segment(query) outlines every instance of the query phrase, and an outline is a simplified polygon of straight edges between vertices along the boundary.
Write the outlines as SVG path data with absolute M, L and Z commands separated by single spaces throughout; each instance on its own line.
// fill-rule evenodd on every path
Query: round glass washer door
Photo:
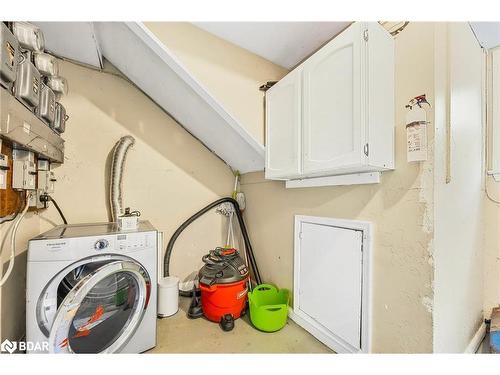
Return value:
M 128 342 L 140 323 L 149 300 L 150 282 L 147 272 L 141 265 L 131 260 L 115 260 L 101 266 L 79 280 L 66 295 L 57 310 L 49 336 L 49 350 L 54 353 L 116 353 Z

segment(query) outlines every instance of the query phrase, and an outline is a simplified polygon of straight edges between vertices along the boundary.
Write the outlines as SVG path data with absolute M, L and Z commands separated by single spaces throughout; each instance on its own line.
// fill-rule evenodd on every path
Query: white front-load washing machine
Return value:
M 68 225 L 59 226 L 30 240 L 28 250 L 27 281 L 26 340 L 35 344 L 33 352 L 66 353 L 140 353 L 156 346 L 157 265 L 158 233 L 149 222 L 143 220 L 135 231 L 121 232 L 115 223 Z

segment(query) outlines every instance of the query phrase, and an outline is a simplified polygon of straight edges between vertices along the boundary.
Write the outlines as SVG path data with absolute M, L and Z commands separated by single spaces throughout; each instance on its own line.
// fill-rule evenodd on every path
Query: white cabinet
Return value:
M 293 319 L 336 352 L 369 352 L 369 331 L 370 322 L 369 285 L 369 223 L 308 216 L 296 216 L 295 242 Z
M 277 87 L 266 94 L 266 110 L 267 120 L 274 125 L 266 128 L 266 140 L 267 153 L 266 178 L 280 178 L 285 175 L 291 177 L 300 175 L 300 137 L 301 99 L 301 69 L 292 72 L 282 79 Z
M 361 102 L 356 99 L 361 97 L 361 66 L 360 61 L 361 41 L 357 34 L 359 27 L 351 27 L 310 58 L 304 68 L 303 113 L 303 142 L 304 146 L 303 159 L 304 174 L 312 174 L 323 171 L 327 172 L 353 165 L 359 165 L 362 161 L 363 136 L 361 126 Z
M 313 177 L 381 171 L 394 168 L 394 49 L 393 38 L 377 23 L 355 23 L 322 48 L 266 92 L 266 179 L 299 179 Z

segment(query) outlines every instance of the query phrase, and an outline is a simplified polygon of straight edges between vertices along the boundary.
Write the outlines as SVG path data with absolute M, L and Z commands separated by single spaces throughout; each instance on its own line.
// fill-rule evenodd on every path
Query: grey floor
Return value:
M 180 297 L 180 310 L 174 316 L 158 320 L 158 339 L 157 346 L 148 353 L 334 353 L 311 335 L 289 319 L 288 323 L 282 330 L 272 333 L 266 333 L 256 330 L 249 321 L 248 315 L 235 321 L 235 328 L 229 332 L 223 332 L 218 324 L 210 322 L 202 318 L 194 320 L 187 319 L 186 312 L 191 299 Z
M 477 354 L 491 354 L 491 353 L 489 345 L 489 333 L 487 333 L 481 344 L 476 353 Z

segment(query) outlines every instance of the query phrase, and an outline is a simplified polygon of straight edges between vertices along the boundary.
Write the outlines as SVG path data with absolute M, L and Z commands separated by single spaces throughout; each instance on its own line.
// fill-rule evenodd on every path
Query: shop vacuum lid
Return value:
M 249 274 L 248 268 L 236 249 L 232 248 L 221 248 L 219 247 L 213 250 L 210 250 L 209 254 L 205 255 L 202 259 L 205 264 L 199 272 L 199 282 L 206 285 L 223 284 L 235 283 L 246 279 Z

